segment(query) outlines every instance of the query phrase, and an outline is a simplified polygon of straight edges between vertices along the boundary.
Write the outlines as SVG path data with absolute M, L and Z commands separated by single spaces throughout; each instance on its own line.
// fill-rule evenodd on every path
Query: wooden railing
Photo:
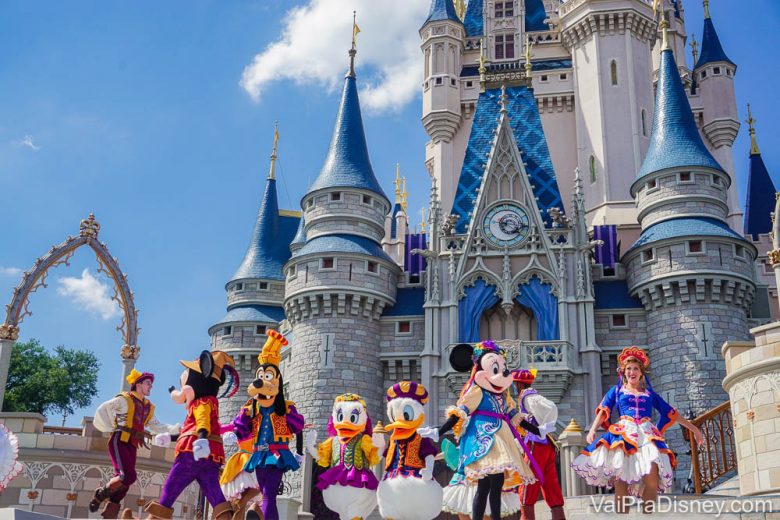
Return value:
M 710 488 L 716 481 L 728 473 L 736 469 L 736 455 L 733 420 L 729 400 L 690 421 L 701 429 L 704 442 L 700 448 L 691 434 L 684 430 L 685 437 L 689 440 L 691 448 L 692 471 L 695 493 L 700 494 L 705 490 Z

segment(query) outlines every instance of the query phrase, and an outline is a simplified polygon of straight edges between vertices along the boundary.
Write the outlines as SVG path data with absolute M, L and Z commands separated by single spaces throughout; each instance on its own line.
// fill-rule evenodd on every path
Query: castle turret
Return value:
M 286 266 L 285 313 L 293 328 L 291 345 L 284 362 L 290 399 L 295 401 L 308 422 L 314 422 L 320 431 L 324 431 L 334 397 L 347 389 L 364 396 L 373 415 L 377 417 L 381 409 L 383 366 L 379 354 L 379 319 L 385 308 L 395 303 L 396 282 L 400 269 L 394 260 L 383 251 L 380 242 L 384 234 L 385 217 L 391 209 L 390 203 L 376 179 L 370 161 L 364 133 L 354 69 L 355 50 L 353 46 L 349 73 L 346 77 L 329 150 L 322 170 L 301 201 L 305 222 L 305 244 L 296 251 Z
M 395 185 L 395 201 L 392 210 L 385 218 L 385 235 L 382 241 L 382 246 L 385 252 L 396 261 L 399 266 L 403 266 L 405 253 L 406 237 L 409 231 L 409 221 L 406 209 L 405 196 L 406 198 L 405 188 L 406 178 L 402 179 L 400 175 L 400 167 L 397 163 Z
M 426 147 L 426 161 L 432 173 L 439 183 L 442 199 L 451 204 L 456 189 L 457 181 L 453 139 L 462 122 L 460 74 L 462 66 L 465 33 L 463 24 L 458 17 L 452 0 L 432 0 L 430 12 L 419 32 L 422 40 L 421 46 L 424 56 L 423 93 L 423 109 L 422 122 L 431 140 Z
M 728 400 L 720 385 L 726 371 L 719 349 L 726 340 L 749 340 L 747 315 L 756 289 L 753 280 L 753 262 L 757 254 L 756 248 L 726 224 L 730 178 L 701 141 L 670 45 L 663 41 L 652 133 L 646 157 L 631 188 L 636 201 L 642 233 L 623 257 L 630 294 L 640 299 L 647 313 L 648 344 L 652 362 L 652 383 L 656 391 L 684 414 L 698 414 Z M 687 450 L 679 429 L 667 431 L 667 438 L 676 454 Z M 677 481 L 684 482 L 688 473 L 689 459 L 680 458 Z
M 630 192 L 633 173 L 640 168 L 649 138 L 649 117 L 653 109 L 651 66 L 651 47 L 656 38 L 652 7 L 643 0 L 627 0 L 608 2 L 588 0 L 561 5 L 559 12 L 563 45 L 571 52 L 576 78 L 574 89 L 577 132 L 577 164 L 584 173 L 584 187 L 588 224 L 636 225 L 636 211 Z
M 753 240 L 758 240 L 758 234 L 768 234 L 772 229 L 772 221 L 771 214 L 774 210 L 776 189 L 763 160 L 756 138 L 755 121 L 752 116 L 750 105 L 748 105 L 748 123 L 751 143 L 749 159 L 749 171 L 748 175 L 744 222 L 744 234 L 752 236 Z
M 226 285 L 227 299 L 227 314 L 209 328 L 212 348 L 225 351 L 234 357 L 242 384 L 253 379 L 257 364 L 257 356 L 266 340 L 266 330 L 277 329 L 284 316 L 282 304 L 284 295 L 284 282 L 283 267 L 290 255 L 288 245 L 293 237 L 299 221 L 298 212 L 279 210 L 274 169 L 277 152 L 278 133 L 275 132 L 274 146 L 271 158 L 271 164 L 248 248 L 240 265 Z M 222 422 L 231 420 L 246 400 L 246 393 L 241 391 L 234 397 L 225 401 L 220 408 Z
M 698 122 L 708 146 L 719 163 L 732 179 L 729 195 L 729 210 L 728 223 L 734 229 L 742 229 L 742 211 L 740 207 L 736 180 L 732 147 L 740 126 L 737 109 L 734 83 L 737 67 L 727 56 L 721 44 L 709 11 L 709 0 L 704 0 L 704 11 L 705 15 L 700 54 L 694 69 L 698 92 L 701 97 L 702 113 Z

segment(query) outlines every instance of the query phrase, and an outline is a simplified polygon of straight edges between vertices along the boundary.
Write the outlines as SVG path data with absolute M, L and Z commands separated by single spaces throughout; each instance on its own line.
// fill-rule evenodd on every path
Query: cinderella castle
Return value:
M 748 120 L 752 144 L 749 152 L 732 149 L 740 126 L 734 82 L 738 69 L 721 44 L 706 0 L 700 43 L 694 42 L 681 0 L 432 0 L 428 18 L 420 20 L 422 123 L 429 137 L 418 175 L 430 185 L 428 218 L 421 231 L 410 225 L 400 178 L 390 198 L 373 172 L 360 109 L 354 46 L 322 169 L 301 200 L 299 208 L 279 209 L 273 155 L 247 252 L 226 284 L 227 314 L 209 329 L 212 348 L 232 353 L 244 380 L 251 380 L 268 329 L 281 330 L 290 340 L 282 359 L 286 394 L 322 433 L 335 396 L 348 390 L 365 396 L 375 420 L 384 418 L 384 391 L 400 379 L 419 380 L 430 392 L 427 423 L 440 424 L 445 406 L 454 402 L 466 376 L 452 371 L 447 358 L 452 346 L 491 338 L 506 347 L 511 367 L 537 367 L 539 390 L 559 404 L 561 430 L 573 419 L 588 424 L 604 392 L 616 382 L 616 354 L 631 343 L 649 349 L 653 388 L 686 415 L 695 416 L 727 400 L 721 344 L 750 339 L 749 329 L 771 321 L 778 293 L 767 254 L 775 189 L 759 153 L 752 117 Z M 690 462 L 679 428 L 668 433 L 680 461 L 678 480 L 685 480 Z M 735 161 L 750 160 L 745 212 L 736 188 Z M 245 399 L 240 393 L 223 406 L 223 419 L 231 419 Z

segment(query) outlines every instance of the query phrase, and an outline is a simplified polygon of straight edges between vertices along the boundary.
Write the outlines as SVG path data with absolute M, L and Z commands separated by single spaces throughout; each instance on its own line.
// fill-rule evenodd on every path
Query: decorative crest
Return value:
M 80 225 L 80 236 L 84 237 L 88 237 L 92 238 L 97 239 L 101 225 L 97 222 L 93 213 L 90 213 L 87 219 L 82 219 Z

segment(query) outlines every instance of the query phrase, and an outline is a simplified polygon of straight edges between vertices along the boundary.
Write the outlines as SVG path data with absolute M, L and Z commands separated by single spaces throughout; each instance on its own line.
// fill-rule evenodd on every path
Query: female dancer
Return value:
M 620 377 L 617 385 L 609 390 L 596 410 L 596 415 L 586 439 L 590 443 L 572 463 L 572 467 L 589 485 L 615 488 L 616 512 L 628 513 L 625 497 L 630 494 L 641 498 L 645 512 L 652 512 L 659 492 L 667 491 L 672 485 L 673 470 L 676 466 L 675 456 L 664 441 L 663 433 L 676 422 L 691 431 L 699 445 L 703 442 L 700 430 L 683 417 L 658 394 L 654 392 L 647 376 L 650 359 L 642 349 L 634 346 L 623 349 L 618 359 Z M 620 419 L 615 425 L 610 423 L 611 411 L 616 408 Z M 655 426 L 651 421 L 653 407 L 659 412 L 660 418 Z M 596 440 L 596 429 L 599 424 L 607 431 Z

